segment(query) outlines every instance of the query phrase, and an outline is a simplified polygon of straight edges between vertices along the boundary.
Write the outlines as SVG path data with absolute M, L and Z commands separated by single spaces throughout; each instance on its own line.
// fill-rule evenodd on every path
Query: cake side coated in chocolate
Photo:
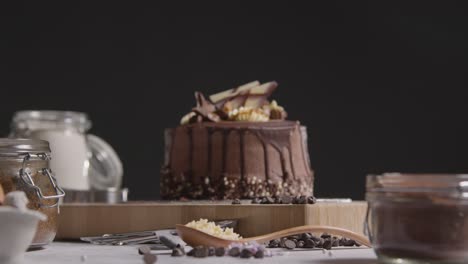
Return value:
M 294 121 L 278 121 L 264 122 L 232 122 L 226 121 L 213 123 L 209 122 L 204 122 L 182 125 L 165 131 L 165 161 L 161 173 L 161 197 L 167 199 L 176 199 L 182 197 L 197 199 L 222 199 L 251 198 L 261 196 L 296 195 L 313 195 L 313 171 L 311 170 L 307 146 L 307 135 L 306 128 Z

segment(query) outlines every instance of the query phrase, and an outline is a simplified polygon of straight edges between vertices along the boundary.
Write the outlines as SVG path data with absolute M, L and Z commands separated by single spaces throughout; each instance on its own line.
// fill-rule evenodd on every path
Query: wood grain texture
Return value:
M 61 206 L 60 222 L 58 231 L 57 239 L 77 239 L 82 236 L 94 236 L 106 233 L 116 233 L 174 228 L 176 224 L 184 224 L 193 220 L 204 218 L 211 220 L 239 219 L 237 232 L 245 237 L 256 236 L 288 228 L 304 225 L 325 225 L 343 228 L 363 234 L 363 224 L 367 206 L 366 202 L 357 201 L 349 203 L 339 203 L 325 202 L 312 205 L 268 205 L 250 204 L 232 205 L 227 203 L 203 202 L 135 202 L 114 205 L 104 204 L 66 204 Z

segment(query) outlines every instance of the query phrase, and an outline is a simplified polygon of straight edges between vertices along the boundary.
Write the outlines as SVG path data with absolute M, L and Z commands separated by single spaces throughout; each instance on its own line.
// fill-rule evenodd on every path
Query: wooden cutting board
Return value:
M 312 205 L 269 205 L 249 204 L 233 205 L 229 203 L 204 201 L 195 202 L 133 202 L 122 204 L 65 204 L 61 206 L 60 221 L 57 237 L 59 239 L 77 239 L 83 236 L 95 236 L 107 233 L 117 233 L 174 228 L 175 224 L 183 224 L 202 218 L 217 220 L 238 219 L 238 226 L 236 231 L 244 237 L 254 236 L 272 232 L 291 227 L 303 225 L 327 225 L 345 228 L 362 234 L 367 205 L 365 201 L 344 202 L 322 202 Z

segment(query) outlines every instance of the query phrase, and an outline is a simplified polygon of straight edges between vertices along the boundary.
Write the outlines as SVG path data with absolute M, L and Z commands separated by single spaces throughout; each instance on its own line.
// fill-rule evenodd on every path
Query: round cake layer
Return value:
M 309 157 L 307 147 L 307 130 L 299 122 L 287 121 L 270 121 L 268 122 L 223 122 L 213 123 L 205 122 L 178 126 L 173 129 L 165 129 L 165 163 L 162 170 L 161 187 L 161 197 L 171 199 L 183 197 L 201 199 L 215 198 L 220 199 L 249 198 L 261 196 L 296 195 L 313 195 L 313 173 L 310 167 Z

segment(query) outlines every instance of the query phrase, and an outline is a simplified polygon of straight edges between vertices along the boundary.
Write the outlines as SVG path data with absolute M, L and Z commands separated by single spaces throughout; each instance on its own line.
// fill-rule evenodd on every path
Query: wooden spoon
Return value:
M 192 247 L 201 246 L 226 247 L 233 243 L 242 243 L 255 241 L 259 243 L 267 242 L 271 240 L 293 235 L 305 233 L 327 233 L 344 237 L 355 240 L 359 243 L 368 247 L 371 247 L 369 240 L 364 236 L 349 230 L 335 227 L 308 225 L 291 228 L 279 231 L 264 235 L 236 240 L 231 240 L 219 238 L 193 228 L 178 224 L 177 223 L 176 228 L 178 233 L 182 240 Z

